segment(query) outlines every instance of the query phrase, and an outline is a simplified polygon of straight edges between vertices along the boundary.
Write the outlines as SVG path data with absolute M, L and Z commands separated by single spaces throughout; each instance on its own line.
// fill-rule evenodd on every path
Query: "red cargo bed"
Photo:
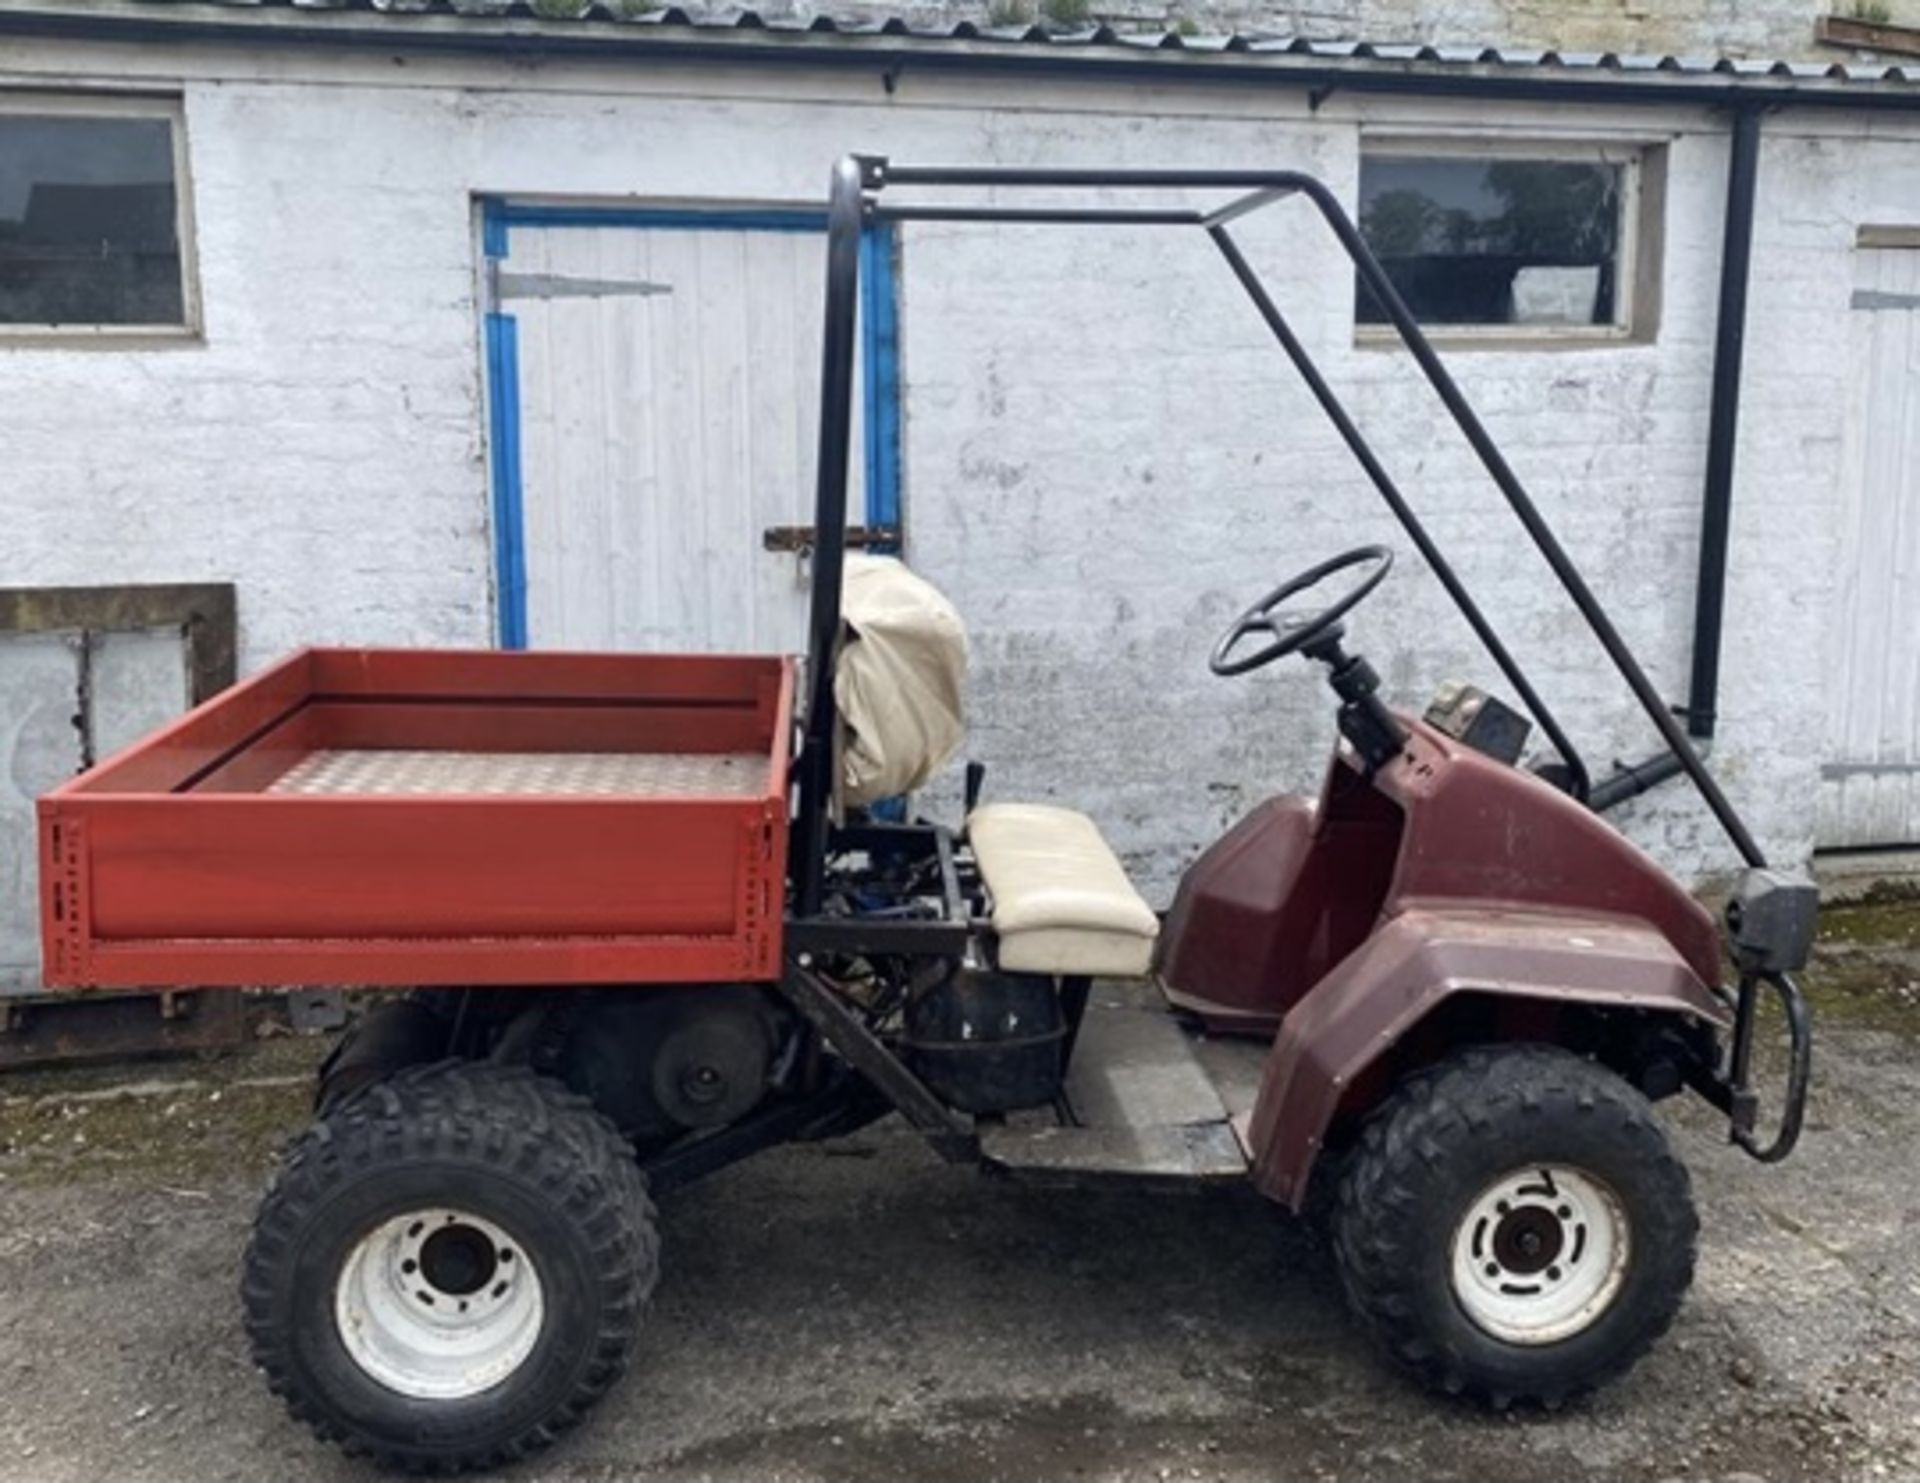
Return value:
M 45 796 L 39 804 L 45 978 L 49 986 L 534 984 L 751 980 L 777 976 L 784 895 L 793 661 L 774 657 L 311 649 L 298 653 Z

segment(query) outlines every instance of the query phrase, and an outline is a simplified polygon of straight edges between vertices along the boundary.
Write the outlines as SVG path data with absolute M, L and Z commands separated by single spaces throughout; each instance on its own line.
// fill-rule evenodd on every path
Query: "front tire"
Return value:
M 1607 1069 L 1555 1046 L 1527 1045 L 1470 1051 L 1409 1079 L 1368 1122 L 1342 1182 L 1333 1224 L 1335 1254 L 1350 1303 L 1384 1348 L 1434 1388 L 1503 1409 L 1520 1401 L 1552 1407 L 1627 1370 L 1670 1325 L 1691 1283 L 1698 1228 L 1688 1177 L 1642 1095 Z
M 537 1451 L 580 1417 L 622 1374 L 659 1267 L 653 1213 L 627 1144 L 582 1100 L 520 1068 L 450 1062 L 410 1070 L 348 1098 L 295 1141 L 260 1208 L 246 1258 L 243 1297 L 255 1360 L 292 1411 L 324 1438 L 390 1466 L 444 1471 L 493 1466 Z

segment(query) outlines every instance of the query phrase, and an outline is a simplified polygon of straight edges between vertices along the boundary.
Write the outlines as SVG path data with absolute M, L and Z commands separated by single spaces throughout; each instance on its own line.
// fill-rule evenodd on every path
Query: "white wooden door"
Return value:
M 808 573 L 802 557 L 764 549 L 767 528 L 812 524 L 826 236 L 820 230 L 636 224 L 623 220 L 607 225 L 516 226 L 494 274 L 497 308 L 515 319 L 527 644 L 537 648 L 794 653 L 804 648 Z M 849 523 L 863 518 L 861 395 L 856 386 Z
M 1855 255 L 1855 286 L 1851 302 L 1852 379 L 1843 471 L 1844 515 L 1833 628 L 1829 643 L 1828 719 L 1818 831 L 1822 848 L 1920 844 L 1920 243 L 1859 249 Z

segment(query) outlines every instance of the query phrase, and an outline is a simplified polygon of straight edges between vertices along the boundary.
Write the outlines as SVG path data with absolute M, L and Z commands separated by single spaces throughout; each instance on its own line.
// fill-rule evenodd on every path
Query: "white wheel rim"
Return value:
M 519 1241 L 497 1224 L 462 1210 L 437 1207 L 401 1214 L 381 1224 L 356 1244 L 341 1267 L 335 1290 L 335 1319 L 343 1347 L 363 1372 L 391 1390 L 415 1399 L 450 1400 L 478 1395 L 508 1378 L 527 1360 L 542 1330 L 544 1302 L 540 1278 Z
M 1631 1251 L 1629 1224 L 1620 1200 L 1605 1183 L 1576 1169 L 1558 1165 L 1534 1165 L 1512 1171 L 1491 1183 L 1469 1206 L 1454 1231 L 1451 1246 L 1452 1288 L 1461 1308 L 1475 1325 L 1497 1338 L 1522 1346 L 1560 1342 L 1590 1327 L 1612 1305 L 1624 1283 Z

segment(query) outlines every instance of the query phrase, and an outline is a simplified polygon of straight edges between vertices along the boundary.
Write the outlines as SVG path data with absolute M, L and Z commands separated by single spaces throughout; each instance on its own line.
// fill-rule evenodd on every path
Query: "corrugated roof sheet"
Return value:
M 1517 47 L 1336 40 L 1282 33 L 1185 34 L 1175 30 L 1120 30 L 1102 23 L 1070 28 L 1042 23 L 996 27 L 965 20 L 928 24 L 897 15 L 881 18 L 767 14 L 750 8 L 689 9 L 670 4 L 642 11 L 631 4 L 592 0 L 567 14 L 556 4 L 535 5 L 526 0 L 132 0 L 132 5 L 35 5 L 32 0 L 0 0 L 0 13 L 127 11 L 133 9 L 187 13 L 288 11 L 390 16 L 397 27 L 412 17 L 470 18 L 478 22 L 528 22 L 557 32 L 594 23 L 706 33 L 756 31 L 794 35 L 900 38 L 930 44 L 983 42 L 1071 51 L 1108 48 L 1286 56 L 1370 70 L 1380 65 L 1443 73 L 1453 70 L 1580 77 L 1599 82 L 1612 74 L 1623 78 L 1770 79 L 1847 83 L 1920 84 L 1920 62 L 1800 61 L 1551 50 Z

